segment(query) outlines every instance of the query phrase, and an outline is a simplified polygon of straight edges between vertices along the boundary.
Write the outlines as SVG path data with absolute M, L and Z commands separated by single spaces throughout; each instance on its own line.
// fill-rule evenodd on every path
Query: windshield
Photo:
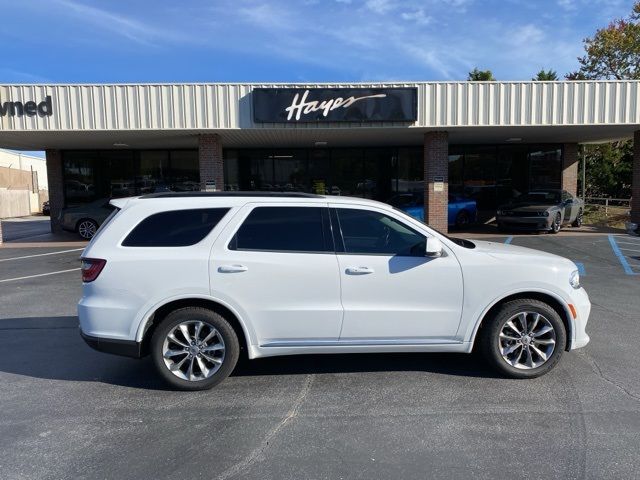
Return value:
M 535 192 L 531 192 L 512 199 L 511 203 L 520 203 L 541 204 L 545 204 L 560 203 L 561 199 L 561 193 L 558 191 L 537 191 Z

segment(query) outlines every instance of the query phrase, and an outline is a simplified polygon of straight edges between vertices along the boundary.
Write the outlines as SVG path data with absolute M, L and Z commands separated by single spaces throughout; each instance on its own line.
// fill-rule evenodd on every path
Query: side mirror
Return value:
M 432 237 L 428 237 L 426 240 L 426 253 L 425 251 L 427 257 L 440 257 L 443 252 L 443 247 L 441 242 L 438 238 Z

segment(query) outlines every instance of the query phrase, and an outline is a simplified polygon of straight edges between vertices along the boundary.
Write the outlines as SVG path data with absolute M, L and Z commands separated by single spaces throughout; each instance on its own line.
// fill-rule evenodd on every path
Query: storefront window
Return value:
M 562 150 L 558 148 L 543 148 L 545 149 L 534 150 L 529 153 L 530 173 L 530 186 L 531 190 L 540 189 L 559 189 L 561 185 Z
M 331 166 L 332 180 L 331 191 L 333 195 L 352 196 L 361 196 L 361 190 L 364 180 L 363 149 L 334 149 L 331 153 Z

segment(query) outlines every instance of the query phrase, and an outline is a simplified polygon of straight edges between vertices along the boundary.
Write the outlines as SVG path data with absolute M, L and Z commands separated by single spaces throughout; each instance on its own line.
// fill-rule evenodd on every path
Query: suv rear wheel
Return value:
M 237 336 L 232 326 L 224 317 L 208 309 L 199 307 L 186 307 L 174 311 L 167 315 L 154 332 L 151 341 L 151 354 L 155 365 L 160 374 L 172 387 L 183 390 L 202 390 L 211 388 L 226 378 L 233 370 L 238 360 L 240 347 Z
M 558 313 L 546 303 L 532 299 L 518 299 L 503 304 L 494 315 L 487 319 L 479 335 L 480 349 L 490 364 L 499 372 L 507 377 L 521 379 L 538 377 L 550 371 L 558 362 L 566 345 L 566 333 L 564 325 Z

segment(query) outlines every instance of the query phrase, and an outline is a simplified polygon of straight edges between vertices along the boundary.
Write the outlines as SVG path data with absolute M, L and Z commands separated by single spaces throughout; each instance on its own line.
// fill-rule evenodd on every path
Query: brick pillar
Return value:
M 634 144 L 633 163 L 632 186 L 631 216 L 631 221 L 640 225 L 640 130 L 634 132 Z
M 206 182 L 215 181 L 216 190 L 220 191 L 224 191 L 224 172 L 223 167 L 222 144 L 221 140 L 218 134 L 203 134 L 199 136 L 199 156 L 200 178 L 201 190 L 205 191 Z
M 448 132 L 444 131 L 434 131 L 425 133 L 424 138 L 424 184 L 425 192 L 424 196 L 425 200 L 424 210 L 425 223 L 434 228 L 444 233 L 448 232 Z
M 578 145 L 575 143 L 570 143 L 564 144 L 562 168 L 562 188 L 574 196 L 578 196 Z
M 50 208 L 50 218 L 51 230 L 53 233 L 62 231 L 58 217 L 61 210 L 64 207 L 63 174 L 62 156 L 60 150 L 46 150 L 46 162 L 48 182 L 48 189 Z

